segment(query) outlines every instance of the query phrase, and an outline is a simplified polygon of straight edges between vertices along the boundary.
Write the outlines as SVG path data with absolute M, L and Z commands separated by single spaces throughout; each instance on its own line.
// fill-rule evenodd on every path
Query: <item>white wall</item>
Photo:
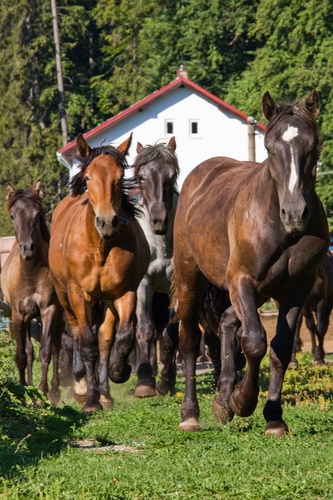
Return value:
M 178 184 L 180 188 L 187 174 L 197 165 L 204 160 L 214 156 L 229 156 L 241 160 L 248 160 L 248 125 L 231 113 L 220 109 L 214 103 L 186 87 L 181 87 L 172 90 L 169 94 L 162 95 L 140 112 L 137 112 L 116 124 L 110 130 L 106 129 L 88 142 L 93 147 L 112 142 L 116 146 L 128 137 L 129 133 L 133 131 L 133 139 L 128 158 L 128 163 L 132 164 L 136 154 L 136 145 L 138 141 L 144 145 L 153 144 L 159 140 L 164 140 L 168 141 L 171 136 L 175 135 L 177 143 L 177 154 L 181 171 Z M 261 162 L 267 157 L 263 142 L 263 134 L 260 130 L 256 133 L 256 160 Z M 198 135 L 194 136 L 190 134 L 190 120 L 196 120 L 198 124 Z M 174 122 L 174 133 L 166 136 L 165 124 L 166 120 Z

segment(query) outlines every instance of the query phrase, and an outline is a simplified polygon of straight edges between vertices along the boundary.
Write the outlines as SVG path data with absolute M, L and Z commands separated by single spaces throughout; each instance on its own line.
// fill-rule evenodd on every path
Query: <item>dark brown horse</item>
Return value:
M 265 143 L 269 157 L 261 164 L 220 157 L 209 159 L 198 166 L 186 177 L 179 199 L 174 228 L 174 269 L 176 284 L 175 296 L 177 308 L 176 319 L 181 320 L 179 348 L 185 362 L 186 389 L 182 409 L 182 421 L 179 428 L 190 431 L 199 429 L 199 408 L 196 396 L 195 365 L 201 335 L 198 326 L 198 314 L 209 282 L 229 294 L 231 304 L 220 317 L 219 330 L 221 342 L 221 373 L 218 383 L 218 393 L 213 403 L 213 413 L 222 424 L 231 420 L 235 414 L 244 417 L 251 415 L 256 408 L 259 390 L 258 380 L 260 363 L 267 350 L 266 332 L 260 320 L 257 308 L 272 296 L 280 304 L 276 334 L 270 346 L 271 379 L 264 415 L 267 422 L 266 433 L 281 436 L 289 430 L 282 418 L 281 393 L 284 375 L 291 357 L 294 335 L 297 319 L 316 278 L 317 270 L 328 249 L 329 237 L 326 216 L 315 190 L 317 161 L 320 153 L 320 139 L 315 117 L 318 112 L 318 93 L 312 90 L 303 105 L 299 103 L 278 106 L 267 91 L 262 98 L 263 113 L 269 122 L 265 134 Z M 238 337 L 241 331 L 240 345 L 248 363 L 245 376 L 236 388 Z
M 320 365 L 325 363 L 324 359 L 325 355 L 324 348 L 324 338 L 328 328 L 330 317 L 333 307 L 333 257 L 329 251 L 319 267 L 317 277 L 313 288 L 302 309 L 302 313 L 299 318 L 295 334 L 293 353 L 290 365 L 295 368 L 298 365 L 295 353 L 301 350 L 301 346 L 300 329 L 304 317 L 307 328 L 310 332 L 312 345 L 312 352 L 314 359 L 314 364 Z
M 41 187 L 41 182 L 37 181 L 35 185 L 26 189 L 15 189 L 8 183 L 6 187 L 7 208 L 14 226 L 16 241 L 4 265 L 1 275 L 1 286 L 6 301 L 10 303 L 12 311 L 11 317 L 16 340 L 16 361 L 19 371 L 20 383 L 24 385 L 32 385 L 33 345 L 31 341 L 31 320 L 40 317 L 42 324 L 41 346 L 39 354 L 42 366 L 42 376 L 40 388 L 44 395 L 48 395 L 51 401 L 55 403 L 59 401 L 60 395 L 59 389 L 58 360 L 61 341 L 62 323 L 61 311 L 52 281 L 48 264 L 49 232 L 46 223 Z M 48 393 L 47 371 L 53 349 L 53 374 L 50 393 Z M 27 368 L 27 378 L 24 374 Z
M 150 261 L 148 269 L 138 288 L 136 340 L 139 348 L 138 382 L 135 391 L 135 396 L 140 397 L 155 396 L 155 375 L 157 370 L 156 353 L 157 330 L 153 312 L 153 298 L 155 293 L 164 294 L 169 298 L 173 267 L 172 263 L 173 249 L 173 224 L 178 199 L 177 182 L 179 171 L 178 161 L 175 153 L 176 145 L 175 137 L 172 137 L 167 145 L 163 142 L 143 147 L 141 143 L 137 144 L 137 156 L 134 161 L 134 173 L 139 182 L 140 190 L 140 207 L 142 211 L 142 215 L 138 220 L 146 236 L 150 250 Z M 168 307 L 167 305 L 166 318 L 166 325 L 168 321 Z M 163 303 L 160 299 L 159 303 L 163 308 Z M 162 310 L 158 314 L 162 318 Z
M 136 290 L 147 269 L 149 260 L 149 248 L 143 232 L 135 218 L 136 210 L 133 201 L 127 192 L 124 174 L 127 163 L 125 158 L 131 141 L 131 136 L 117 148 L 110 146 L 91 149 L 81 134 L 77 140 L 78 152 L 82 159 L 80 171 L 71 181 L 71 194 L 64 198 L 54 211 L 51 228 L 50 253 L 50 265 L 58 297 L 65 310 L 67 321 L 73 337 L 73 359 L 74 395 L 78 402 L 85 402 L 84 410 L 89 412 L 112 406 L 112 400 L 109 389 L 108 374 L 113 382 L 124 382 L 130 377 L 130 367 L 127 361 L 134 342 L 135 328 Z M 95 303 L 105 302 L 105 312 L 96 333 L 93 309 Z M 99 380 L 96 376 L 96 365 L 99 349 Z M 109 365 L 110 350 L 113 344 L 113 355 Z

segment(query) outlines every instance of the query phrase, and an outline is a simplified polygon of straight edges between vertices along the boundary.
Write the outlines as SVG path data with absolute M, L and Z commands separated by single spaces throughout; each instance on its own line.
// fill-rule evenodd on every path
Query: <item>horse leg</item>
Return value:
M 236 338 L 236 332 L 240 326 L 240 322 L 235 314 L 232 305 L 222 314 L 219 324 L 220 339 L 221 347 L 220 355 L 221 363 L 221 369 L 217 384 L 218 392 L 213 401 L 212 406 L 212 412 L 216 419 L 223 425 L 232 420 L 234 413 L 230 403 L 231 396 L 237 381 L 236 358 L 236 351 L 237 347 Z
M 193 259 L 191 267 L 190 259 L 187 259 L 187 271 L 186 282 L 182 282 L 180 275 L 177 278 L 177 296 L 178 300 L 177 315 L 177 319 L 181 320 L 179 332 L 179 349 L 184 362 L 185 392 L 181 410 L 181 415 L 182 421 L 179 425 L 178 429 L 192 432 L 200 430 L 199 417 L 199 407 L 196 392 L 196 361 L 198 356 L 202 334 L 198 322 L 198 315 L 205 291 L 206 285 L 206 280 L 199 270 Z
M 48 394 L 49 399 L 53 404 L 57 404 L 60 400 L 60 377 L 59 370 L 60 354 L 62 343 L 62 338 L 64 327 L 64 323 L 62 313 L 58 307 L 57 312 L 57 316 L 56 327 L 52 334 L 51 338 L 52 342 L 52 368 L 51 388 Z
M 58 373 L 58 360 L 60 345 L 60 332 L 56 332 L 57 324 L 57 319 L 58 309 L 56 305 L 52 304 L 42 311 L 41 317 L 43 328 L 41 345 L 39 355 L 42 367 L 42 376 L 39 388 L 46 397 L 48 394 L 48 370 L 51 359 L 52 349 L 52 340 L 54 340 L 56 335 L 59 335 L 59 340 L 57 344 L 58 351 L 56 364 Z M 60 389 L 59 391 L 60 381 L 57 373 L 52 390 L 49 395 L 49 399 L 53 404 L 57 404 L 60 400 Z
M 240 318 L 242 325 L 241 347 L 244 353 L 247 363 L 247 370 L 243 379 L 233 392 L 230 399 L 230 405 L 233 411 L 238 415 L 242 417 L 246 417 L 252 414 L 256 407 L 258 399 L 259 389 L 259 375 L 260 363 L 266 352 L 267 346 L 266 332 L 262 324 L 257 310 L 254 290 L 249 280 L 245 277 L 239 277 L 237 281 L 233 281 L 229 289 L 230 298 L 238 318 Z
M 330 313 L 332 309 L 331 304 L 325 300 L 321 300 L 317 305 L 316 311 L 317 321 L 316 329 L 317 333 L 318 345 L 316 349 L 315 355 L 314 364 L 319 365 L 326 364 L 324 359 L 325 355 L 324 348 L 324 338 L 328 328 L 329 324 L 329 319 Z
M 26 326 L 21 317 L 13 311 L 12 316 L 12 321 L 15 339 L 16 339 L 16 353 L 15 358 L 16 364 L 18 368 L 19 374 L 19 384 L 27 386 L 25 373 L 27 366 L 26 341 L 27 331 Z
M 73 336 L 73 365 L 74 387 L 74 398 L 80 404 L 84 404 L 83 410 L 88 413 L 101 410 L 102 406 L 99 401 L 99 393 L 96 375 L 96 366 L 98 355 L 98 340 L 97 335 L 92 326 L 92 306 L 86 303 L 80 289 L 75 287 L 71 290 L 70 301 L 72 309 L 69 308 L 69 304 L 66 304 L 66 316 L 67 322 Z
M 60 384 L 64 387 L 72 387 L 73 383 L 73 338 L 69 331 L 68 327 L 65 327 L 61 335 L 61 346 L 59 356 L 59 370 Z
M 263 411 L 264 416 L 267 423 L 265 431 L 265 435 L 274 435 L 277 437 L 281 437 L 288 433 L 288 427 L 282 418 L 281 395 L 283 382 L 285 373 L 291 358 L 294 340 L 294 335 L 299 314 L 301 314 L 301 308 L 298 304 L 290 306 L 280 304 L 276 334 L 272 340 L 270 346 L 270 357 L 271 375 L 268 394 L 268 398 Z
M 156 335 L 155 329 L 152 318 L 152 306 L 153 294 L 147 278 L 146 276 L 140 283 L 137 293 L 137 300 L 136 313 L 137 317 L 136 334 L 136 338 L 139 349 L 139 364 L 137 372 L 138 379 L 134 394 L 137 397 L 151 397 L 156 396 L 155 383 L 155 378 L 153 374 L 153 368 L 151 362 L 151 352 L 152 344 Z
M 34 352 L 34 348 L 33 343 L 31 337 L 31 322 L 26 323 L 26 329 L 25 338 L 26 340 L 25 349 L 27 357 L 27 385 L 32 387 L 33 383 L 33 368 Z
M 296 353 L 301 351 L 302 344 L 300 336 L 300 331 L 302 323 L 303 317 L 303 316 L 302 312 L 299 316 L 297 321 L 295 334 L 291 358 L 289 365 L 289 368 L 294 368 L 295 370 L 298 366 L 298 362 L 296 358 Z
M 163 360 L 160 381 L 156 385 L 157 394 L 163 396 L 169 393 L 172 397 L 175 393 L 176 369 L 176 353 L 179 342 L 179 322 L 170 322 L 162 333 L 161 344 L 161 350 L 163 354 Z
M 109 370 L 109 361 L 112 344 L 114 341 L 114 337 L 116 329 L 117 318 L 116 311 L 113 311 L 109 303 L 106 308 L 105 317 L 104 321 L 100 327 L 98 333 L 99 355 L 99 380 L 100 402 L 104 408 L 112 408 L 114 404 L 114 401 L 110 393 L 108 370 Z
M 219 336 L 215 332 L 211 331 L 204 331 L 204 341 L 208 348 L 209 354 L 210 357 L 214 366 L 213 373 L 214 384 L 217 388 L 218 381 L 221 371 L 221 342 Z
M 136 306 L 136 292 L 130 291 L 114 302 L 115 307 L 118 313 L 119 320 L 114 342 L 113 348 L 111 352 L 111 357 L 109 369 L 109 378 L 115 383 L 124 383 L 129 379 L 131 372 L 131 367 L 128 362 L 129 355 L 133 347 L 135 338 L 135 324 L 136 318 L 135 314 Z

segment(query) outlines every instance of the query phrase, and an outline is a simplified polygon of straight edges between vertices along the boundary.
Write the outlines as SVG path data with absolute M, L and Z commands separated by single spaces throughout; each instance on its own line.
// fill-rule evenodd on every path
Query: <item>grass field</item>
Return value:
M 45 401 L 44 408 L 33 408 L 31 402 L 39 392 L 32 388 L 23 388 L 17 384 L 17 372 L 14 363 L 14 342 L 1 332 L 0 343 L 0 498 L 17 499 L 150 499 L 199 499 L 257 500 L 264 499 L 307 500 L 333 499 L 333 413 L 332 394 L 333 364 L 313 368 L 310 355 L 301 356 L 298 371 L 288 371 L 284 389 L 284 417 L 290 427 L 290 435 L 279 440 L 264 436 L 265 421 L 262 415 L 269 379 L 268 361 L 265 357 L 261 372 L 261 394 L 257 409 L 251 417 L 244 419 L 237 417 L 223 429 L 211 416 L 211 402 L 214 396 L 210 374 L 198 375 L 198 387 L 202 432 L 191 434 L 178 431 L 184 384 L 179 378 L 177 396 L 139 400 L 133 397 L 135 376 L 124 385 L 112 386 L 115 408 L 87 416 L 83 415 L 80 407 L 73 403 L 54 408 Z

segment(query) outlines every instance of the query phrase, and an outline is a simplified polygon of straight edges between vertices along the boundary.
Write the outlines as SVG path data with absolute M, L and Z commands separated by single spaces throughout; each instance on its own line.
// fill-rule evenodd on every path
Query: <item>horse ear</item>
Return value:
M 90 154 L 92 150 L 87 142 L 84 138 L 82 134 L 79 134 L 77 137 L 76 143 L 78 152 L 81 157 L 84 158 Z
M 122 143 L 117 147 L 118 150 L 124 154 L 124 156 L 126 156 L 130 147 L 132 141 L 132 137 L 133 133 L 131 132 L 130 136 Z
M 137 144 L 136 151 L 138 155 L 143 149 L 143 145 L 139 142 L 137 142 Z
M 263 96 L 262 101 L 262 109 L 264 117 L 269 121 L 275 116 L 278 110 L 277 105 L 275 101 L 270 95 L 268 91 L 266 91 Z
M 32 187 L 32 188 L 36 193 L 37 194 L 41 197 L 43 197 L 44 194 L 42 190 L 42 183 L 40 179 L 38 179 L 38 180 Z
M 14 187 L 9 183 L 7 183 L 6 186 L 6 200 L 8 200 L 13 194 L 14 196 L 15 191 Z
M 315 117 L 317 117 L 319 113 L 319 98 L 318 93 L 316 90 L 312 90 L 307 97 L 305 102 L 305 106 L 308 111 Z
M 174 136 L 172 136 L 169 141 L 168 146 L 170 148 L 174 151 L 176 150 L 176 140 Z

